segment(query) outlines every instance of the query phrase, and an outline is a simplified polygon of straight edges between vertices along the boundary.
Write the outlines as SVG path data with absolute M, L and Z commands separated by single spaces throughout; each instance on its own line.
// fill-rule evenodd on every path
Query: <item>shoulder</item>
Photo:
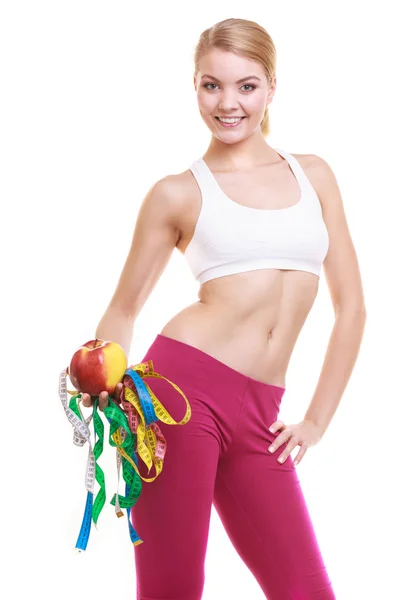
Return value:
M 168 201 L 172 202 L 176 197 L 181 195 L 183 190 L 182 189 L 183 185 L 182 174 L 168 174 L 163 177 L 157 180 L 153 185 L 153 189 L 158 193 L 164 196 Z
M 296 158 L 304 170 L 307 170 L 314 177 L 318 175 L 322 175 L 331 169 L 326 161 L 322 158 L 314 154 L 292 154 L 292 156 Z
M 193 176 L 190 169 L 187 169 L 181 172 L 167 175 L 158 181 L 157 183 L 168 197 L 170 203 L 178 210 L 182 210 L 188 202 L 188 197 L 193 197 L 193 193 L 197 187 L 196 181 Z
M 178 206 L 187 196 L 188 191 L 190 190 L 193 183 L 193 179 L 188 168 L 187 170 L 179 173 L 169 174 L 161 178 L 154 184 L 160 192 L 164 194 L 167 199 Z
M 195 197 L 197 185 L 189 169 L 179 173 L 169 174 L 161 178 L 153 185 L 155 199 L 155 210 L 162 211 L 164 216 L 179 234 L 179 240 L 185 227 L 185 223 L 192 218 L 191 213 L 193 209 L 193 204 L 190 200 Z
M 151 194 L 155 202 L 162 205 L 163 209 L 168 211 L 173 215 L 179 215 L 187 201 L 188 192 L 190 188 L 191 178 L 188 170 L 184 172 L 175 174 L 168 174 L 156 181 L 151 188 Z
M 314 154 L 292 154 L 298 161 L 316 192 L 321 202 L 322 208 L 326 208 L 326 205 L 328 198 L 334 196 L 338 197 L 338 193 L 339 189 L 337 180 L 332 168 L 324 158 Z

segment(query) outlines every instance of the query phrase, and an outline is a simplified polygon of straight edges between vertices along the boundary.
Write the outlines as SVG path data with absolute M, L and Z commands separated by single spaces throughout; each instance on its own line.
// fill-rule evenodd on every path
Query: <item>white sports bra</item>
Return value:
M 202 205 L 193 236 L 185 251 L 184 255 L 195 278 L 201 284 L 212 279 L 236 273 L 262 269 L 298 270 L 311 272 L 319 276 L 321 267 L 328 250 L 329 244 L 328 232 L 323 219 L 320 201 L 314 189 L 297 159 L 290 154 L 275 148 L 278 153 L 287 160 L 300 187 L 301 193 L 299 202 L 289 207 L 278 209 L 262 209 L 246 207 L 232 200 L 222 191 L 209 167 L 202 158 L 195 160 L 190 168 L 199 186 L 202 197 Z

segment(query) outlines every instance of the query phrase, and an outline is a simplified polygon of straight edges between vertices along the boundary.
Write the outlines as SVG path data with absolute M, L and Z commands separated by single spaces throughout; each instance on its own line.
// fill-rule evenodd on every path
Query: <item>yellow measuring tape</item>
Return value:
M 124 376 L 124 385 L 121 392 L 121 403 L 124 411 L 127 415 L 130 430 L 137 435 L 137 451 L 140 457 L 147 466 L 149 473 L 153 463 L 157 474 L 152 478 L 147 479 L 141 475 L 136 465 L 133 461 L 120 446 L 122 442 L 120 431 L 114 433 L 113 438 L 121 455 L 129 462 L 144 482 L 153 482 L 162 471 L 166 448 L 166 442 L 161 430 L 155 422 L 146 427 L 146 421 L 139 395 L 135 392 L 133 380 Z M 153 392 L 146 382 L 142 381 L 151 399 L 155 414 L 159 420 L 169 425 L 184 425 L 191 419 L 191 408 L 188 400 L 183 391 L 174 383 L 165 377 L 155 372 L 153 367 L 153 363 L 150 359 L 147 363 L 141 363 L 129 368 L 139 374 L 141 378 L 145 376 L 164 379 L 174 387 L 183 397 L 186 403 L 186 413 L 180 422 L 175 421 Z
M 111 501 L 115 506 L 117 517 L 123 516 L 121 506 L 127 509 L 129 530 L 132 543 L 137 545 L 143 542 L 134 529 L 130 521 L 130 509 L 137 501 L 141 492 L 141 480 L 150 483 L 162 472 L 167 447 L 167 443 L 157 422 L 159 420 L 169 425 L 184 425 L 190 420 L 192 412 L 190 404 L 185 394 L 174 382 L 154 371 L 153 361 L 149 360 L 130 367 L 125 371 L 120 399 L 122 409 L 112 401 L 103 411 L 110 424 L 110 443 L 116 447 L 118 482 L 117 492 Z M 98 404 L 97 396 L 93 405 L 93 414 L 85 421 L 79 406 L 81 395 L 67 389 L 66 384 L 67 368 L 61 372 L 59 380 L 59 395 L 68 419 L 74 428 L 74 444 L 81 446 L 89 441 L 89 454 L 87 463 L 85 483 L 88 492 L 84 516 L 76 547 L 80 552 L 86 549 L 90 533 L 92 519 L 96 526 L 98 517 L 105 503 L 105 486 L 104 475 L 97 462 L 103 448 L 103 435 L 104 427 L 97 410 Z M 181 421 L 175 421 L 144 380 L 145 377 L 164 379 L 185 399 L 186 411 Z M 157 475 L 149 479 L 139 473 L 136 451 L 147 467 L 149 473 L 153 464 Z M 123 474 L 126 484 L 126 497 L 118 494 L 121 461 L 123 468 Z M 88 426 L 93 416 L 94 430 L 100 438 L 92 448 Z M 93 505 L 94 483 L 96 478 L 101 488 Z M 68 406 L 67 393 L 73 396 Z

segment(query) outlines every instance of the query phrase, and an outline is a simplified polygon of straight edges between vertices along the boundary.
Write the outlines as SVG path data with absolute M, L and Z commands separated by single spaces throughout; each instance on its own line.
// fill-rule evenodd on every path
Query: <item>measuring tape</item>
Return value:
M 118 481 L 117 491 L 110 502 L 114 506 L 117 517 L 123 517 L 122 507 L 127 509 L 128 523 L 130 538 L 134 546 L 144 543 L 133 528 L 130 518 L 130 508 L 138 501 L 142 488 L 142 480 L 149 483 L 155 480 L 162 471 L 167 447 L 167 442 L 157 422 L 159 420 L 169 425 L 184 425 L 191 419 L 191 407 L 187 398 L 183 392 L 176 384 L 154 371 L 152 360 L 128 367 L 124 374 L 120 398 L 122 409 L 109 397 L 109 404 L 103 411 L 110 425 L 109 436 L 109 445 L 116 447 L 116 457 Z M 97 521 L 106 501 L 106 492 L 104 472 L 97 462 L 103 451 L 104 443 L 104 425 L 98 410 L 99 397 L 94 395 L 93 412 L 86 420 L 80 410 L 81 394 L 67 389 L 68 367 L 59 374 L 59 396 L 68 419 L 74 429 L 73 443 L 78 446 L 82 446 L 87 442 L 89 447 L 85 478 L 87 496 L 83 519 L 75 548 L 78 553 L 85 551 L 89 540 L 92 520 L 97 530 Z M 176 422 L 168 412 L 144 380 L 144 377 L 165 379 L 169 383 L 182 395 L 186 403 L 186 412 L 181 421 Z M 154 464 L 156 475 L 151 478 L 142 477 L 139 471 L 137 453 L 148 468 L 148 474 Z M 121 464 L 123 478 L 125 482 L 125 497 L 118 494 Z M 89 425 L 92 420 L 94 429 L 94 447 L 91 443 Z M 101 487 L 94 499 L 95 480 Z M 68 404 L 68 394 L 72 395 Z

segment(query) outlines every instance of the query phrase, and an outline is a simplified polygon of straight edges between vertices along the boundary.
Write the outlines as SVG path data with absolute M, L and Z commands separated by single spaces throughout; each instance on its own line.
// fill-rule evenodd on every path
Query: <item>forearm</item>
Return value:
M 366 317 L 363 311 L 338 313 L 329 342 L 320 376 L 310 404 L 306 413 L 304 419 L 313 421 L 320 428 L 322 436 L 335 413 L 353 370 L 359 351 L 364 331 Z
M 134 324 L 134 317 L 130 316 L 114 307 L 109 306 L 107 309 L 99 323 L 96 330 L 96 338 L 116 342 L 123 348 L 127 359 L 129 362 L 129 353 L 132 340 Z

